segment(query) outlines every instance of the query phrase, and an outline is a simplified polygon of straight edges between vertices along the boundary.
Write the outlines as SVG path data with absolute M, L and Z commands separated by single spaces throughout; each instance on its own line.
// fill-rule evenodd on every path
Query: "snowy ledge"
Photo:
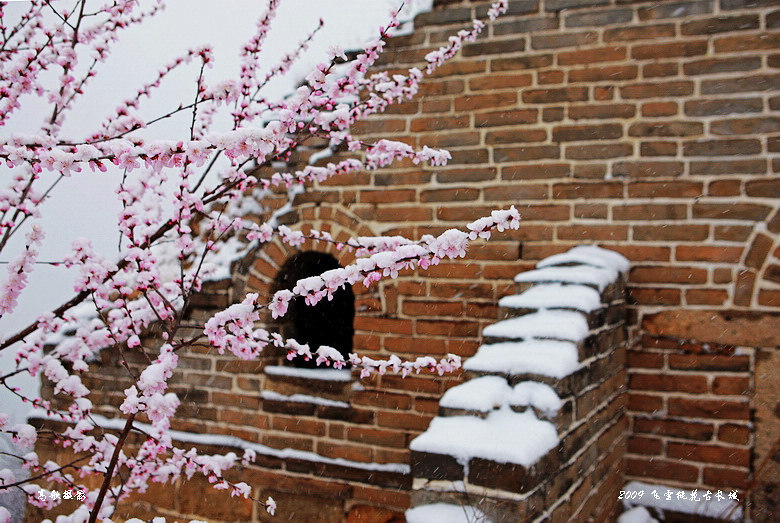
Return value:
M 520 309 L 572 309 L 588 313 L 603 307 L 601 297 L 595 289 L 589 286 L 572 284 L 566 285 L 559 283 L 534 285 L 520 294 L 507 296 L 500 299 L 498 305 L 502 307 Z
M 410 449 L 414 451 L 453 456 L 465 469 L 472 458 L 481 458 L 500 463 L 514 463 L 529 467 L 558 445 L 559 441 L 555 426 L 548 422 L 539 420 L 531 411 L 517 413 L 505 406 L 492 412 L 485 419 L 469 416 L 436 417 L 432 421 L 428 429 L 410 443 Z
M 556 283 L 588 285 L 596 288 L 602 293 L 606 287 L 617 279 L 618 272 L 613 269 L 587 266 L 550 266 L 520 273 L 513 280 L 518 283 Z
M 629 261 L 623 256 L 617 252 L 591 245 L 582 245 L 574 247 L 563 253 L 550 256 L 537 263 L 537 268 L 542 268 L 552 266 L 574 264 L 588 265 L 614 271 L 617 273 L 627 273 L 630 267 Z
M 303 394 L 284 395 L 273 391 L 264 390 L 260 393 L 262 399 L 276 401 L 311 404 L 330 407 L 345 408 L 349 408 L 349 404 L 345 402 Z
M 574 372 L 580 367 L 577 348 L 574 343 L 564 341 L 546 340 L 530 340 L 518 342 L 502 342 L 480 346 L 475 356 L 467 360 L 464 364 L 464 369 L 469 371 L 487 373 L 496 373 L 504 375 L 535 374 L 561 379 Z
M 347 382 L 352 380 L 352 374 L 350 370 L 343 369 L 343 370 L 338 369 L 318 368 L 312 369 L 281 366 L 268 366 L 264 368 L 265 374 L 324 381 L 334 381 Z
M 401 463 L 368 463 L 349 460 L 341 458 L 330 458 L 311 452 L 292 449 L 277 449 L 260 444 L 247 441 L 234 436 L 194 433 L 175 430 L 166 431 L 174 441 L 185 443 L 231 447 L 241 449 L 250 449 L 261 455 L 284 459 L 295 459 L 372 471 L 396 473 L 406 475 L 410 474 L 410 465 Z M 96 422 L 99 427 L 112 430 L 122 430 L 126 424 L 126 419 L 109 418 L 93 413 L 90 418 Z M 59 417 L 47 414 L 44 409 L 35 408 L 30 411 L 28 418 L 46 419 L 60 422 L 64 421 Z M 151 425 L 134 421 L 133 426 L 148 432 L 152 430 Z
M 542 338 L 568 341 L 577 343 L 585 339 L 589 330 L 586 318 L 581 312 L 558 310 L 545 310 L 538 312 L 500 321 L 484 328 L 482 333 L 483 337 L 496 337 L 514 339 L 538 339 Z

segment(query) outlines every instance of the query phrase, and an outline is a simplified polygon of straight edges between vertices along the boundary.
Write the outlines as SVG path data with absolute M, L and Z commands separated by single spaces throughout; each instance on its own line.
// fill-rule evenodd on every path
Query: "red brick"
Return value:
M 413 301 L 405 300 L 403 304 L 403 313 L 414 317 L 419 316 L 458 316 L 462 314 L 463 310 L 463 305 L 459 302 L 421 301 Z
M 681 302 L 681 291 L 677 289 L 649 288 L 633 288 L 629 290 L 629 295 L 633 303 L 647 305 L 679 305 Z
M 684 482 L 695 482 L 698 477 L 698 468 L 694 466 L 680 463 L 676 461 L 671 461 L 656 459 L 652 459 L 626 458 L 626 471 L 628 475 L 646 477 L 656 479 L 665 479 Z
M 780 197 L 780 181 L 776 180 L 751 180 L 745 183 L 745 188 L 746 194 L 753 197 L 779 199 Z
M 745 263 L 746 266 L 758 269 L 762 267 L 773 245 L 773 240 L 766 234 L 759 233 L 755 237 L 746 256 Z
M 675 42 L 663 44 L 639 45 L 633 47 L 631 53 L 631 58 L 635 60 L 656 59 L 666 59 L 674 57 L 686 57 L 706 54 L 708 45 L 706 40 L 697 40 L 695 41 Z
M 648 157 L 667 156 L 676 156 L 678 151 L 678 145 L 676 142 L 664 141 L 650 141 L 640 143 L 640 155 Z
M 467 201 L 476 200 L 480 193 L 479 189 L 469 188 L 451 188 L 447 189 L 432 189 L 420 191 L 420 202 L 440 202 Z M 378 197 L 385 191 L 376 191 Z M 412 200 L 413 196 L 409 199 Z
M 737 372 L 749 370 L 750 361 L 748 356 L 695 354 L 673 354 L 669 356 L 669 364 L 671 369 L 690 370 L 717 370 Z
M 707 270 L 695 267 L 675 266 L 671 267 L 667 266 L 655 266 L 651 267 L 641 266 L 636 266 L 631 269 L 630 274 L 630 281 L 633 283 L 667 283 L 700 284 L 707 282 Z
M 627 353 L 627 359 L 628 367 L 633 369 L 636 368 L 654 368 L 661 369 L 664 365 L 664 354 L 656 352 L 647 352 L 643 351 L 629 350 Z
M 694 136 L 703 134 L 703 124 L 699 122 L 673 121 L 641 121 L 632 124 L 629 128 L 629 135 L 643 137 L 667 137 Z
M 472 321 L 444 321 L 418 320 L 416 323 L 416 332 L 420 335 L 461 336 L 476 336 L 479 332 L 479 323 Z
M 743 425 L 731 424 L 726 423 L 720 426 L 718 433 L 718 439 L 726 442 L 746 445 L 749 442 L 751 431 L 749 427 Z
M 489 132 L 485 134 L 485 142 L 487 145 L 504 144 L 512 144 L 532 142 L 542 142 L 547 140 L 547 131 L 544 129 L 508 129 Z
M 572 240 L 583 241 L 588 240 L 605 241 L 626 240 L 628 236 L 627 227 L 614 225 L 558 225 L 556 228 L 557 238 L 564 240 Z
M 663 407 L 663 400 L 661 397 L 635 393 L 631 390 L 628 395 L 628 409 L 632 411 L 649 412 L 653 412 L 660 411 Z
M 760 25 L 759 16 L 750 14 L 752 15 L 732 16 L 728 17 L 724 16 L 692 21 L 681 24 L 681 33 L 684 35 L 709 34 L 734 31 L 758 29 Z M 729 53 L 737 49 L 729 48 Z
M 640 245 L 615 245 L 608 248 L 620 253 L 627 257 L 631 261 L 669 261 L 671 258 L 671 249 L 667 247 Z
M 706 466 L 703 472 L 703 482 L 706 484 L 727 489 L 729 492 L 734 489 L 743 489 L 748 487 L 750 474 L 747 469 L 743 470 L 732 469 L 719 467 Z
M 718 419 L 748 420 L 750 416 L 750 410 L 748 402 L 739 402 L 723 400 L 711 400 L 676 398 L 669 398 L 669 414 L 675 416 L 697 417 L 701 418 Z
M 748 238 L 749 238 L 752 232 L 752 227 L 739 225 L 717 225 L 713 228 L 714 232 L 714 238 L 717 240 L 722 240 L 734 242 L 743 242 Z
M 412 335 L 412 321 L 403 319 L 395 319 L 383 318 L 360 316 L 356 316 L 354 323 L 355 330 L 361 330 L 371 332 L 384 332 Z
M 629 204 L 627 205 L 618 205 L 612 207 L 612 214 L 613 220 L 620 221 L 627 221 L 682 220 L 687 218 L 687 206 L 683 204 Z
M 666 101 L 662 102 L 649 102 L 642 104 L 641 112 L 643 116 L 650 117 L 669 116 L 677 114 L 678 110 L 678 104 L 675 102 L 669 102 Z
M 367 427 L 347 427 L 347 437 L 349 440 L 365 444 L 384 446 L 398 448 L 403 448 L 406 444 L 406 435 L 402 432 L 383 429 L 378 429 Z
M 469 115 L 464 116 L 449 116 L 423 117 L 412 120 L 410 130 L 414 132 L 444 130 L 465 128 L 469 126 Z
M 750 462 L 750 450 L 744 449 L 711 445 L 692 444 L 673 442 L 667 442 L 666 455 L 673 458 L 721 464 L 725 463 L 737 466 L 748 466 Z
M 553 128 L 552 138 L 554 142 L 593 140 L 602 140 L 619 138 L 623 135 L 622 125 L 618 124 L 603 124 L 601 125 L 557 126 Z
M 699 182 L 670 181 L 666 182 L 646 182 L 635 182 L 628 184 L 628 193 L 629 197 L 648 197 L 652 198 L 656 197 L 679 198 L 694 198 L 703 195 L 703 184 Z
M 623 195 L 623 186 L 621 183 L 609 182 L 600 182 L 598 183 L 558 183 L 554 184 L 552 190 L 553 196 L 556 200 L 563 199 L 600 198 L 621 198 Z
M 588 99 L 588 89 L 585 87 L 568 87 L 564 88 L 527 90 L 522 93 L 522 100 L 526 103 L 551 103 L 584 101 Z
M 669 97 L 686 96 L 692 94 L 694 89 L 693 82 L 687 81 L 674 81 L 676 82 L 645 83 L 628 85 L 620 88 L 621 95 L 625 98 L 631 99 L 638 98 L 654 98 Z
M 618 41 L 631 41 L 653 39 L 668 39 L 675 36 L 675 26 L 672 24 L 659 24 L 661 25 L 631 26 L 617 28 L 605 29 L 603 37 L 605 42 Z
M 456 111 L 467 112 L 484 109 L 493 109 L 503 107 L 514 106 L 517 102 L 517 94 L 514 92 L 502 92 L 482 95 L 466 95 L 454 99 L 454 107 Z
M 653 62 L 654 63 L 649 63 L 642 66 L 642 73 L 645 78 L 667 77 L 676 76 L 679 74 L 679 65 L 676 63 L 661 62 L 663 63 Z
M 536 75 L 537 77 L 537 82 L 539 85 L 558 84 L 563 84 L 565 76 L 562 71 L 553 70 L 551 71 L 537 71 Z
M 682 374 L 653 374 L 631 373 L 629 377 L 629 388 L 639 390 L 664 391 L 675 391 L 693 393 L 701 393 L 707 391 L 707 379 L 703 376 L 693 376 Z
M 525 146 L 511 147 L 495 148 L 493 152 L 494 161 L 499 162 L 528 161 L 543 159 L 556 159 L 560 157 L 560 146 L 556 145 L 535 145 L 533 146 Z
M 630 436 L 628 440 L 628 452 L 635 454 L 657 455 L 661 455 L 663 447 L 663 441 L 659 439 L 640 436 Z
M 728 301 L 729 295 L 727 291 L 718 289 L 687 289 L 685 292 L 685 300 L 688 305 L 720 305 L 724 304 Z
M 538 122 L 539 114 L 537 109 L 523 109 L 521 110 L 512 110 L 482 113 L 474 115 L 474 125 L 479 128 L 484 127 L 511 125 L 517 125 L 534 123 Z
M 701 241 L 706 239 L 709 235 L 709 227 L 705 225 L 685 224 L 687 225 L 671 225 L 645 226 L 637 225 L 633 226 L 634 240 L 641 241 Z
M 719 37 L 714 40 L 714 46 L 715 52 L 737 52 L 749 50 L 757 50 L 766 49 L 771 50 L 780 47 L 780 36 L 775 32 L 762 33 L 747 35 L 739 35 Z
M 469 88 L 474 91 L 525 87 L 531 85 L 533 77 L 529 74 L 507 74 L 501 75 L 492 74 L 469 78 Z
M 699 261 L 738 263 L 740 259 L 743 249 L 739 247 L 704 246 L 678 245 L 675 250 L 675 256 L 678 261 Z
M 719 376 L 713 377 L 712 388 L 712 393 L 720 395 L 745 395 L 749 394 L 751 390 L 749 378 L 745 377 Z
M 608 144 L 585 145 L 567 146 L 565 155 L 567 159 L 580 160 L 607 159 L 629 156 L 633 154 L 633 148 L 631 144 L 627 143 L 606 143 Z
M 702 441 L 706 441 L 711 439 L 714 432 L 714 428 L 712 424 L 706 423 L 647 418 L 642 418 L 638 417 L 634 419 L 634 432 L 641 434 L 649 434 L 667 436 Z
M 531 42 L 531 48 L 536 49 L 549 49 L 578 46 L 595 43 L 598 39 L 597 32 L 591 32 L 567 33 L 563 33 L 543 35 L 532 35 Z
M 630 104 L 590 104 L 586 105 L 573 105 L 568 108 L 568 117 L 574 120 L 585 119 L 609 119 L 613 118 L 620 119 L 630 118 L 634 116 L 636 109 L 634 105 Z

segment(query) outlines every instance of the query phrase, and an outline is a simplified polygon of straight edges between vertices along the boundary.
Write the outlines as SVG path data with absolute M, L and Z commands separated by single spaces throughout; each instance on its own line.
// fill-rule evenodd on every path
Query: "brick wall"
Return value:
M 423 98 L 397 107 L 360 126 L 364 140 L 387 135 L 417 146 L 428 144 L 449 148 L 454 158 L 444 169 L 407 165 L 366 175 L 362 183 L 334 181 L 319 187 L 322 200 L 340 202 L 377 233 L 418 235 L 459 226 L 500 206 L 516 205 L 524 219 L 522 226 L 471 250 L 468 264 L 413 277 L 415 293 L 400 289 L 381 316 L 402 319 L 415 301 L 437 299 L 436 318 L 409 317 L 412 336 L 428 338 L 432 319 L 444 332 L 470 341 L 492 315 L 493 302 L 508 290 L 501 285 L 519 268 L 580 243 L 594 242 L 624 254 L 633 263 L 627 287 L 634 326 L 628 358 L 630 445 L 626 457 L 627 477 L 682 487 L 764 489 L 769 500 L 778 479 L 752 475 L 779 435 L 776 402 L 766 391 L 776 390 L 776 380 L 756 373 L 757 362 L 777 360 L 780 277 L 778 150 L 778 9 L 770 2 L 723 0 L 660 2 L 589 0 L 560 2 L 548 0 L 510 2 L 510 13 L 422 88 Z M 435 11 L 417 17 L 415 33 L 395 39 L 383 61 L 387 71 L 414 65 L 474 15 L 484 12 L 486 2 L 438 2 Z M 381 353 L 391 350 L 380 327 L 371 349 Z M 756 380 L 764 380 L 758 395 Z
M 483 329 L 497 319 L 498 299 L 513 292 L 512 277 L 543 258 L 582 243 L 596 243 L 626 255 L 632 267 L 627 284 L 631 342 L 627 354 L 628 387 L 626 477 L 684 487 L 754 487 L 760 507 L 777 496 L 777 478 L 771 471 L 753 475 L 777 439 L 776 372 L 780 302 L 780 261 L 778 191 L 778 30 L 780 12 L 773 1 L 747 0 L 634 1 L 629 0 L 510 0 L 510 12 L 422 86 L 421 96 L 359 125 L 361 139 L 387 138 L 448 148 L 454 158 L 445 168 L 400 163 L 389 169 L 351 174 L 330 180 L 297 197 L 285 223 L 331 231 L 335 237 L 402 234 L 414 238 L 460 226 L 498 207 L 516 206 L 524 219 L 519 230 L 505 232 L 472 247 L 466 260 L 446 261 L 423 272 L 407 272 L 367 289 L 356 285 L 355 351 L 369 356 L 474 355 Z M 460 376 L 384 376 L 334 390 L 322 390 L 315 380 L 296 385 L 269 378 L 264 366 L 283 364 L 283 355 L 270 353 L 258 362 L 241 362 L 197 348 L 181 358 L 183 372 L 172 383 L 184 400 L 174 429 L 237 436 L 246 441 L 365 463 L 408 464 L 408 443 L 428 426 L 443 392 L 460 381 Z M 322 468 L 313 461 L 279 462 L 268 459 L 256 470 L 258 495 L 271 485 L 291 497 L 296 480 L 317 485 L 322 507 L 342 515 L 354 510 L 403 510 L 409 503 L 410 475 L 365 474 L 358 466 Z M 414 33 L 392 39 L 379 68 L 389 71 L 419 65 L 427 52 L 445 43 L 447 36 L 487 9 L 484 1 L 437 1 L 434 11 L 418 16 Z M 283 263 L 298 251 L 274 242 L 235 268 L 233 279 L 204 298 L 192 316 L 193 329 L 217 306 L 229 303 L 247 289 L 267 296 Z M 284 394 L 308 393 L 348 404 L 341 411 L 263 398 L 262 389 Z M 94 379 L 116 406 L 124 384 L 116 362 L 105 361 Z M 345 265 L 352 255 L 309 242 L 300 249 L 329 252 Z M 288 195 L 280 193 L 263 200 L 270 212 L 285 204 Z M 290 160 L 303 163 L 319 147 L 310 143 Z

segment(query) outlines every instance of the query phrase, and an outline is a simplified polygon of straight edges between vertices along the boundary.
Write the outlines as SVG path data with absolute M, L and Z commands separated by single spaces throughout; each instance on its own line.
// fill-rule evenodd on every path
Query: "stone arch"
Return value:
M 296 255 L 309 251 L 314 251 L 332 256 L 340 266 L 344 267 L 355 262 L 354 252 L 348 249 L 339 249 L 334 245 L 327 242 L 308 240 L 298 247 L 290 246 L 275 238 L 253 253 L 252 258 L 244 262 L 247 269 L 243 277 L 243 292 L 258 292 L 260 303 L 267 303 L 277 289 L 275 281 L 286 262 Z M 292 219 L 282 221 L 295 230 L 297 222 L 301 224 L 301 229 L 305 234 L 313 229 L 329 232 L 336 241 L 346 242 L 349 238 L 363 236 L 374 236 L 375 232 L 342 206 L 321 202 L 303 204 L 297 207 Z M 360 315 L 381 313 L 377 307 L 382 303 L 380 287 L 375 285 L 368 289 L 362 285 L 355 285 L 352 289 L 355 299 L 356 318 Z M 261 314 L 261 321 L 268 327 L 272 328 L 276 326 L 270 314 L 264 310 Z M 362 342 L 363 336 L 355 336 L 355 351 L 363 349 Z M 274 351 L 268 350 L 268 356 L 272 355 Z
M 303 298 L 298 297 L 291 301 L 287 314 L 275 322 L 283 336 L 308 345 L 314 351 L 323 345 L 333 347 L 346 357 L 352 351 L 354 330 L 355 300 L 350 284 L 334 293 L 332 299 L 324 299 L 312 306 L 306 304 Z M 274 281 L 272 292 L 283 289 L 291 290 L 299 279 L 321 274 L 326 271 L 339 268 L 339 263 L 332 255 L 316 251 L 305 251 L 294 255 L 285 262 Z M 294 362 L 297 367 L 316 367 L 316 362 L 296 358 Z

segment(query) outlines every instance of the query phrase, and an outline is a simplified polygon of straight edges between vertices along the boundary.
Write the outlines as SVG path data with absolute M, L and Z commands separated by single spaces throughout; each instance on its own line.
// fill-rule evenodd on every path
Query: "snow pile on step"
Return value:
M 496 409 L 506 403 L 506 399 L 512 390 L 505 378 L 498 376 L 485 376 L 468 381 L 461 385 L 449 389 L 443 396 L 439 403 L 440 407 L 486 412 Z
M 550 266 L 518 274 L 513 280 L 518 283 L 558 283 L 579 284 L 588 285 L 596 288 L 601 292 L 611 283 L 616 280 L 618 273 L 614 268 L 606 268 L 587 266 Z
M 413 440 L 410 446 L 410 450 L 453 456 L 465 469 L 472 458 L 482 458 L 501 463 L 514 463 L 529 467 L 557 445 L 559 441 L 555 426 L 549 422 L 539 420 L 531 410 L 519 414 L 505 405 L 498 410 L 492 410 L 485 419 L 473 416 L 434 417 L 428 430 Z
M 531 407 L 543 413 L 547 417 L 551 417 L 555 416 L 562 406 L 562 402 L 553 389 L 548 385 L 532 381 L 525 381 L 519 383 L 513 388 L 509 398 L 509 404 L 513 407 Z
M 543 284 L 535 285 L 521 294 L 507 296 L 499 299 L 498 306 L 519 309 L 525 308 L 530 309 L 534 308 L 553 309 L 573 309 L 585 312 L 591 312 L 601 307 L 601 299 L 599 293 L 590 286 L 555 283 L 553 284 Z
M 545 310 L 538 312 L 504 320 L 488 326 L 483 329 L 483 337 L 498 337 L 512 339 L 554 339 L 575 342 L 580 342 L 587 336 L 588 330 L 587 322 L 583 314 L 574 311 L 554 310 Z
M 616 252 L 591 245 L 577 246 L 564 253 L 550 256 L 537 263 L 537 268 L 564 265 L 583 265 L 592 266 L 615 271 L 617 273 L 625 273 L 629 270 L 630 264 L 626 258 Z
M 579 368 L 577 347 L 574 343 L 554 340 L 531 340 L 519 342 L 500 342 L 481 346 L 475 355 L 464 363 L 464 369 L 475 372 L 506 375 L 535 374 L 560 379 L 572 373 Z
M 628 261 L 619 254 L 593 246 L 582 246 L 546 259 L 537 265 L 538 269 L 519 274 L 514 280 L 519 283 L 536 283 L 521 294 L 504 298 L 498 303 L 503 307 L 516 310 L 518 315 L 483 328 L 483 337 L 499 339 L 479 348 L 476 355 L 465 362 L 464 369 L 485 375 L 452 388 L 442 398 L 439 406 L 457 411 L 471 411 L 476 415 L 453 415 L 435 417 L 427 430 L 411 442 L 410 447 L 413 451 L 453 456 L 466 469 L 471 458 L 482 458 L 501 463 L 511 463 L 529 467 L 558 445 L 559 441 L 556 426 L 549 421 L 536 417 L 554 418 L 563 404 L 551 386 L 531 381 L 523 381 L 512 387 L 509 382 L 514 377 L 529 374 L 561 379 L 580 368 L 577 346 L 588 336 L 589 330 L 586 314 L 603 307 L 600 293 L 617 280 L 619 274 L 628 271 Z
M 500 376 L 483 376 L 471 380 L 459 386 L 454 387 L 446 392 L 440 402 L 440 407 L 462 410 L 482 412 L 489 412 L 507 405 L 521 411 L 528 407 L 544 412 L 547 417 L 552 417 L 561 409 L 562 402 L 553 389 L 548 385 L 531 381 L 525 381 L 511 387 L 505 378 Z
M 486 515 L 476 508 L 468 505 L 457 505 L 442 503 L 434 503 L 420 506 L 407 510 L 405 514 L 407 523 L 429 523 L 433 522 L 448 523 L 471 523 L 476 522 L 489 523 L 493 522 Z

